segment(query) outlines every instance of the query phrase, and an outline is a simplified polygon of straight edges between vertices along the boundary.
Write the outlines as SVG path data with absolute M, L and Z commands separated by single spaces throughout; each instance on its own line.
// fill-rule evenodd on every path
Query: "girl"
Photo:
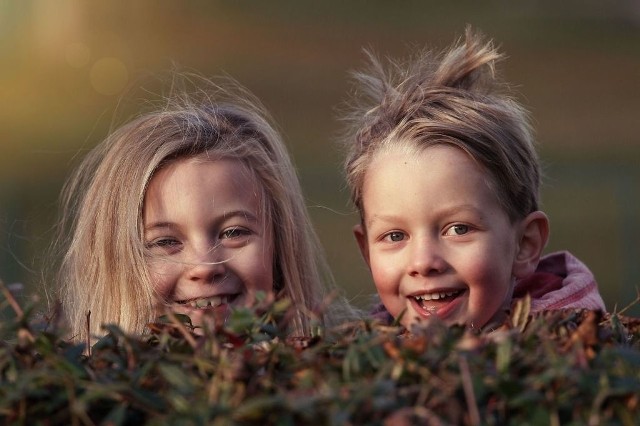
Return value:
M 224 89 L 212 86 L 211 91 L 197 95 L 180 94 L 171 96 L 165 108 L 142 115 L 113 132 L 85 158 L 63 191 L 60 239 L 64 252 L 59 272 L 60 294 L 64 315 L 74 339 L 86 339 L 87 315 L 90 311 L 90 335 L 100 335 L 102 323 L 116 323 L 126 331 L 138 333 L 168 305 L 173 310 L 190 315 L 194 323 L 201 324 L 205 312 L 223 312 L 230 307 L 251 305 L 260 291 L 272 298 L 289 298 L 297 311 L 290 326 L 293 334 L 310 335 L 312 316 L 328 294 L 323 282 L 330 278 L 305 209 L 300 186 L 284 144 L 257 100 L 240 88 Z M 328 312 L 319 322 L 327 324 L 333 320 Z
M 479 328 L 500 321 L 514 299 L 531 293 L 533 312 L 545 309 L 574 308 L 605 309 L 594 279 L 585 266 L 565 251 L 539 261 L 549 233 L 548 218 L 538 209 L 539 167 L 526 112 L 514 101 L 500 91 L 502 84 L 494 75 L 494 63 L 502 57 L 492 46 L 468 30 L 465 41 L 437 57 L 426 51 L 407 64 L 390 64 L 395 74 L 389 73 L 372 57 L 372 71 L 357 76 L 370 100 L 364 99 L 353 115 L 353 131 L 348 139 L 349 152 L 345 165 L 347 180 L 362 221 L 354 229 L 355 237 L 371 272 L 384 308 L 377 311 L 399 319 L 407 327 L 420 320 L 436 316 L 448 323 L 462 323 Z

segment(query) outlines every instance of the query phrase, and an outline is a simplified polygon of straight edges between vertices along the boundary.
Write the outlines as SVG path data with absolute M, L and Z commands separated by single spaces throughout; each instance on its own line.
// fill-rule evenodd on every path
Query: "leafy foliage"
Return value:
M 586 311 L 555 311 L 532 317 L 521 305 L 505 325 L 496 331 L 478 331 L 432 322 L 407 334 L 400 329 L 365 320 L 328 331 L 325 335 L 302 338 L 287 337 L 281 330 L 289 308 L 285 300 L 254 310 L 236 310 L 225 324 L 202 336 L 195 335 L 189 323 L 173 315 L 151 326 L 148 335 L 130 336 L 114 325 L 106 325 L 107 334 L 87 352 L 84 345 L 65 341 L 58 326 L 33 322 L 32 308 L 17 311 L 16 318 L 0 325 L 0 420 L 3 424 L 80 425 L 105 424 L 251 425 L 346 424 L 614 424 L 631 425 L 640 424 L 640 319 Z

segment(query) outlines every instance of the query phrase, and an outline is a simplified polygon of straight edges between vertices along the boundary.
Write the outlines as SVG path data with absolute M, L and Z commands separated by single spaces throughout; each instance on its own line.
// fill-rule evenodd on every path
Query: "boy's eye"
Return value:
M 392 242 L 397 242 L 401 241 L 405 239 L 405 234 L 402 232 L 398 231 L 394 231 L 385 235 L 385 239 L 386 239 Z
M 456 224 L 451 226 L 446 230 L 445 235 L 452 236 L 460 235 L 464 235 L 468 233 L 470 229 L 468 225 L 460 224 Z

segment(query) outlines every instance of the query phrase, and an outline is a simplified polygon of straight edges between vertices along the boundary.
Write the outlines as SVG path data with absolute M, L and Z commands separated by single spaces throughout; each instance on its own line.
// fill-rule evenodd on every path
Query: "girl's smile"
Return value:
M 262 212 L 262 192 L 254 176 L 240 161 L 197 157 L 177 161 L 158 171 L 151 180 L 145 197 L 143 218 L 148 261 L 155 289 L 162 304 L 169 305 L 174 311 L 189 315 L 196 326 L 202 324 L 204 316 L 211 312 L 226 315 L 230 306 L 251 305 L 255 300 L 256 292 L 263 292 L 272 296 L 273 282 L 273 240 L 271 228 L 265 224 Z
M 203 309 L 214 308 L 226 304 L 233 302 L 238 295 L 219 295 L 221 296 L 202 297 L 196 298 L 189 300 L 181 300 L 174 302 L 179 305 L 183 305 L 188 308 L 195 309 Z

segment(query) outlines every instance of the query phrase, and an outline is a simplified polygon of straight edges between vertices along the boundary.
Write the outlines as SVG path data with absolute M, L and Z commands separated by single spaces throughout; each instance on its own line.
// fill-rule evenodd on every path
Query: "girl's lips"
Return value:
M 215 295 L 217 296 L 212 296 L 176 301 L 177 304 L 185 306 L 192 309 L 201 309 L 214 308 L 222 305 L 226 305 L 232 303 L 236 299 L 238 295 Z

